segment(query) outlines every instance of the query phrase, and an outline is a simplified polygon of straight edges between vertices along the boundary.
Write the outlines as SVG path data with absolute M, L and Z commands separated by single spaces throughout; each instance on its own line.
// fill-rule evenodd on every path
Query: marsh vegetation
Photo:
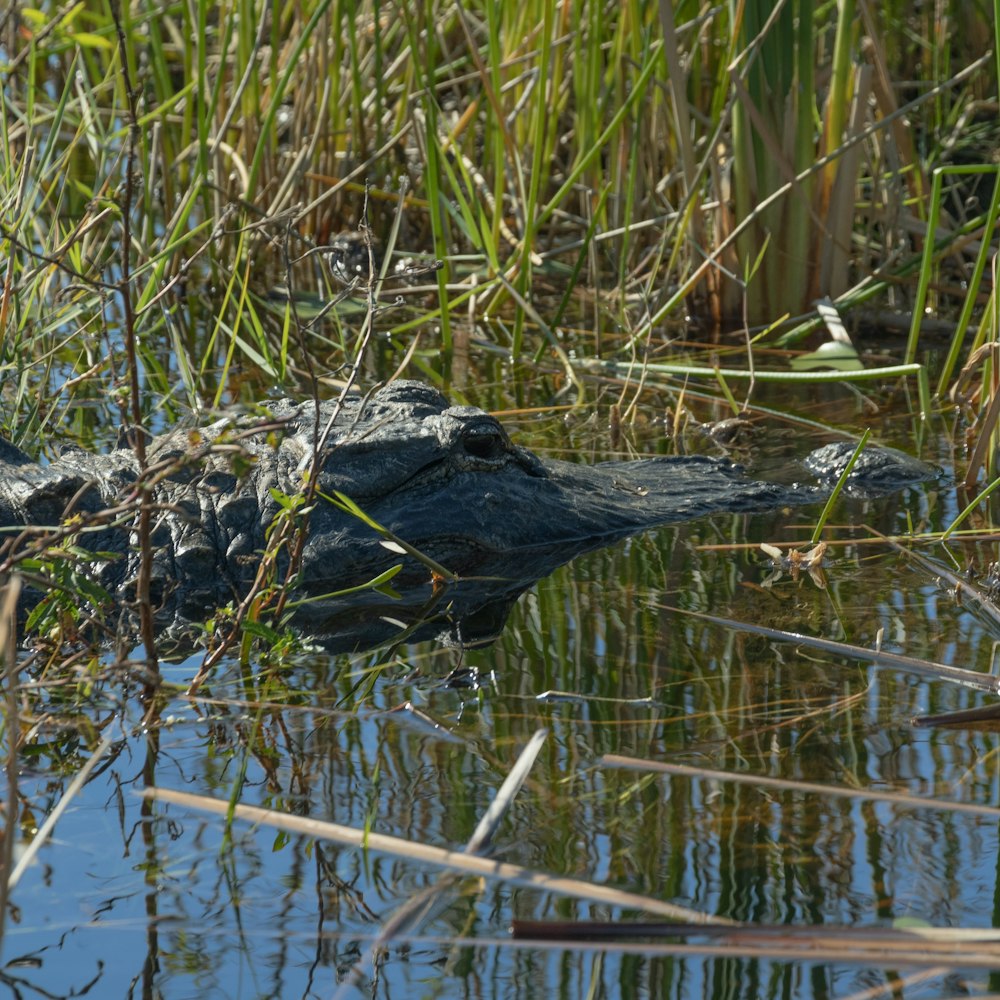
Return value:
M 44 463 L 68 447 L 134 449 L 141 482 L 111 515 L 133 530 L 138 564 L 133 599 L 109 610 L 82 538 L 99 522 L 79 517 L 2 538 L 5 782 L 0 977 L 15 995 L 200 996 L 585 996 L 839 997 L 989 995 L 1000 962 L 996 766 L 994 649 L 997 627 L 997 249 L 1000 13 L 997 3 L 544 2 L 91 2 L 0 11 L 0 435 Z M 181 645 L 160 631 L 148 579 L 157 514 L 141 477 L 161 474 L 144 452 L 149 435 L 283 397 L 333 399 L 403 374 L 498 414 L 522 445 L 571 460 L 705 452 L 774 471 L 830 437 L 870 435 L 943 467 L 939 483 L 878 502 L 842 496 L 827 512 L 730 517 L 663 529 L 565 565 L 496 620 L 455 624 L 448 642 L 400 636 L 377 649 L 332 655 L 288 621 L 295 548 L 311 489 L 286 498 L 252 591 L 206 613 Z M 490 830 L 503 875 L 483 882 L 472 855 L 487 850 L 477 824 L 523 748 L 548 729 L 527 780 Z M 913 727 L 913 715 L 986 710 L 978 728 Z M 29 615 L 16 610 L 25 586 L 48 595 Z M 428 576 L 447 607 L 447 579 L 428 566 Z M 336 821 L 344 830 L 294 825 L 291 819 Z M 178 789 L 205 801 L 165 802 Z

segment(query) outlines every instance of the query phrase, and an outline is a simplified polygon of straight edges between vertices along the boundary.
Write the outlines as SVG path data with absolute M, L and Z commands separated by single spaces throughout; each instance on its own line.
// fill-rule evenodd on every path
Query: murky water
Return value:
M 183 998 L 346 997 L 940 997 L 991 986 L 986 973 L 736 955 L 700 938 L 544 945 L 509 938 L 511 920 L 629 920 L 638 914 L 500 882 L 466 878 L 449 887 L 438 913 L 390 943 L 374 969 L 370 949 L 383 923 L 440 874 L 426 864 L 233 822 L 180 806 L 145 803 L 136 793 L 147 784 L 265 807 L 461 850 L 525 742 L 542 726 L 549 738 L 494 841 L 498 860 L 610 886 L 735 920 L 792 926 L 885 926 L 902 917 L 952 927 L 991 927 L 998 920 L 998 816 L 951 810 L 950 802 L 999 807 L 997 736 L 989 731 L 913 728 L 913 715 L 989 703 L 989 696 L 952 684 L 738 631 L 685 613 L 701 612 L 990 672 L 995 638 L 986 619 L 962 608 L 932 575 L 882 543 L 870 545 L 865 524 L 887 534 L 947 524 L 958 508 L 947 479 L 881 501 L 843 501 L 834 515 L 824 590 L 807 575 L 773 580 L 767 558 L 744 542 L 808 540 L 816 510 L 718 518 L 654 531 L 574 560 L 521 596 L 495 642 L 467 649 L 431 641 L 348 656 L 305 656 L 275 676 L 242 675 L 234 664 L 213 678 L 203 702 L 174 697 L 151 732 L 135 735 L 140 716 L 134 698 L 115 708 L 112 684 L 100 687 L 90 717 L 118 740 L 13 895 L 2 974 L 13 995 Z M 97 741 L 73 712 L 62 718 L 54 682 L 19 777 L 22 827 L 28 832 L 51 809 Z M 590 458 L 608 448 L 601 419 L 550 413 L 519 418 L 522 444 Z M 860 793 L 853 798 L 728 781 L 726 774 L 802 780 Z M 767 425 L 766 448 L 801 453 L 819 442 L 776 421 Z M 722 772 L 665 775 L 613 766 L 608 754 Z M 658 400 L 632 442 L 640 452 L 665 451 Z M 831 389 L 822 419 L 850 423 L 854 399 Z M 165 667 L 165 680 L 182 685 L 198 668 L 196 659 Z M 877 800 L 887 790 L 928 799 L 924 807 Z

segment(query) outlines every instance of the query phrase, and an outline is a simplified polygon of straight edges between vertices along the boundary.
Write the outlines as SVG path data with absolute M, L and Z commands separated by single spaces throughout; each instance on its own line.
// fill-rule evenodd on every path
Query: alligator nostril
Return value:
M 463 445 L 465 452 L 469 455 L 479 459 L 495 461 L 506 455 L 509 449 L 506 437 L 500 429 L 480 426 L 467 429 L 463 436 Z

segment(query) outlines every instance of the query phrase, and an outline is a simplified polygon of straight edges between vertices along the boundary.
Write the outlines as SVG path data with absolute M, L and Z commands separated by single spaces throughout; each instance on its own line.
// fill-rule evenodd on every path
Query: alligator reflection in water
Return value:
M 333 423 L 321 456 L 318 486 L 322 494 L 343 493 L 392 533 L 464 578 L 441 595 L 434 613 L 447 613 L 457 639 L 472 643 L 496 634 L 514 600 L 524 589 L 576 555 L 653 526 L 718 513 L 764 511 L 822 499 L 854 451 L 849 444 L 827 445 L 805 460 L 814 485 L 755 482 L 730 462 L 705 457 L 659 458 L 587 466 L 560 461 L 544 461 L 512 442 L 498 420 L 473 407 L 451 407 L 439 391 L 419 383 L 398 381 L 364 398 L 350 398 L 339 412 L 333 402 L 295 404 L 284 399 L 267 405 L 275 420 L 262 429 L 259 418 L 239 416 L 218 421 L 196 435 L 178 430 L 152 440 L 146 449 L 163 476 L 150 487 L 156 505 L 154 590 L 165 615 L 197 620 L 249 590 L 279 505 L 273 493 L 296 494 L 312 461 L 317 433 Z M 310 514 L 299 583 L 304 594 L 319 595 L 364 582 L 404 559 L 404 571 L 391 582 L 396 589 L 415 587 L 404 601 L 366 591 L 349 602 L 305 604 L 299 618 L 304 629 L 326 635 L 335 648 L 370 646 L 391 638 L 435 600 L 424 565 L 386 550 L 379 535 L 361 520 L 320 498 Z M 131 450 L 97 456 L 75 450 L 42 467 L 11 445 L 0 440 L 0 526 L 59 525 L 70 512 L 92 517 L 135 492 L 138 470 Z M 132 527 L 103 524 L 78 538 L 90 551 L 113 554 L 96 564 L 102 585 L 111 592 L 128 593 L 137 568 Z M 884 493 L 934 476 L 934 469 L 899 452 L 870 448 L 851 472 L 853 490 Z

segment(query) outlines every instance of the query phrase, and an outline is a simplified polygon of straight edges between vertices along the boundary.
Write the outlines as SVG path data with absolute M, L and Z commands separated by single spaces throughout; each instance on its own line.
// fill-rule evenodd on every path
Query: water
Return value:
M 510 940 L 511 920 L 636 920 L 639 914 L 497 882 L 462 879 L 447 891 L 444 908 L 407 937 L 394 939 L 374 972 L 370 948 L 383 922 L 440 875 L 429 865 L 234 822 L 177 805 L 149 804 L 136 794 L 146 785 L 229 799 L 241 782 L 240 802 L 461 850 L 526 741 L 543 726 L 549 739 L 496 837 L 496 859 L 634 892 L 729 919 L 790 926 L 887 926 L 902 917 L 949 927 L 990 927 L 998 923 L 998 816 L 954 812 L 948 802 L 998 806 L 997 737 L 992 731 L 913 727 L 913 715 L 990 703 L 980 692 L 742 632 L 688 615 L 689 610 L 894 651 L 987 672 L 993 668 L 994 638 L 987 619 L 962 608 L 932 575 L 883 544 L 867 544 L 863 523 L 891 535 L 921 522 L 940 528 L 958 509 L 945 481 L 878 501 L 844 501 L 834 513 L 832 535 L 849 543 L 831 548 L 824 590 L 806 575 L 765 583 L 772 569 L 760 550 L 733 544 L 809 539 L 815 510 L 720 518 L 660 529 L 578 558 L 523 594 L 495 642 L 466 650 L 433 640 L 353 655 L 303 654 L 278 671 L 244 673 L 231 661 L 212 678 L 201 703 L 171 696 L 153 727 L 143 733 L 140 708 L 116 680 L 96 685 L 90 700 L 65 694 L 66 680 L 46 675 L 24 701 L 22 727 L 36 727 L 17 782 L 23 839 L 51 809 L 98 740 L 97 727 L 117 740 L 14 893 L 6 928 L 3 977 L 13 996 L 85 994 L 96 997 L 688 997 L 739 998 L 889 996 L 897 976 L 914 977 L 892 995 L 935 997 L 996 986 L 979 970 L 923 971 L 858 963 L 733 955 L 706 939 L 649 941 L 558 946 Z M 899 790 L 931 800 L 926 807 L 734 783 L 719 775 L 663 775 L 609 766 L 607 753 L 722 772 L 807 781 L 870 793 Z M 591 420 L 522 421 L 521 443 L 564 454 L 568 440 L 590 457 L 604 450 Z M 163 669 L 178 692 L 199 665 L 195 657 Z M 663 450 L 652 421 L 635 442 L 640 451 Z M 784 453 L 789 435 L 779 429 L 768 446 Z

